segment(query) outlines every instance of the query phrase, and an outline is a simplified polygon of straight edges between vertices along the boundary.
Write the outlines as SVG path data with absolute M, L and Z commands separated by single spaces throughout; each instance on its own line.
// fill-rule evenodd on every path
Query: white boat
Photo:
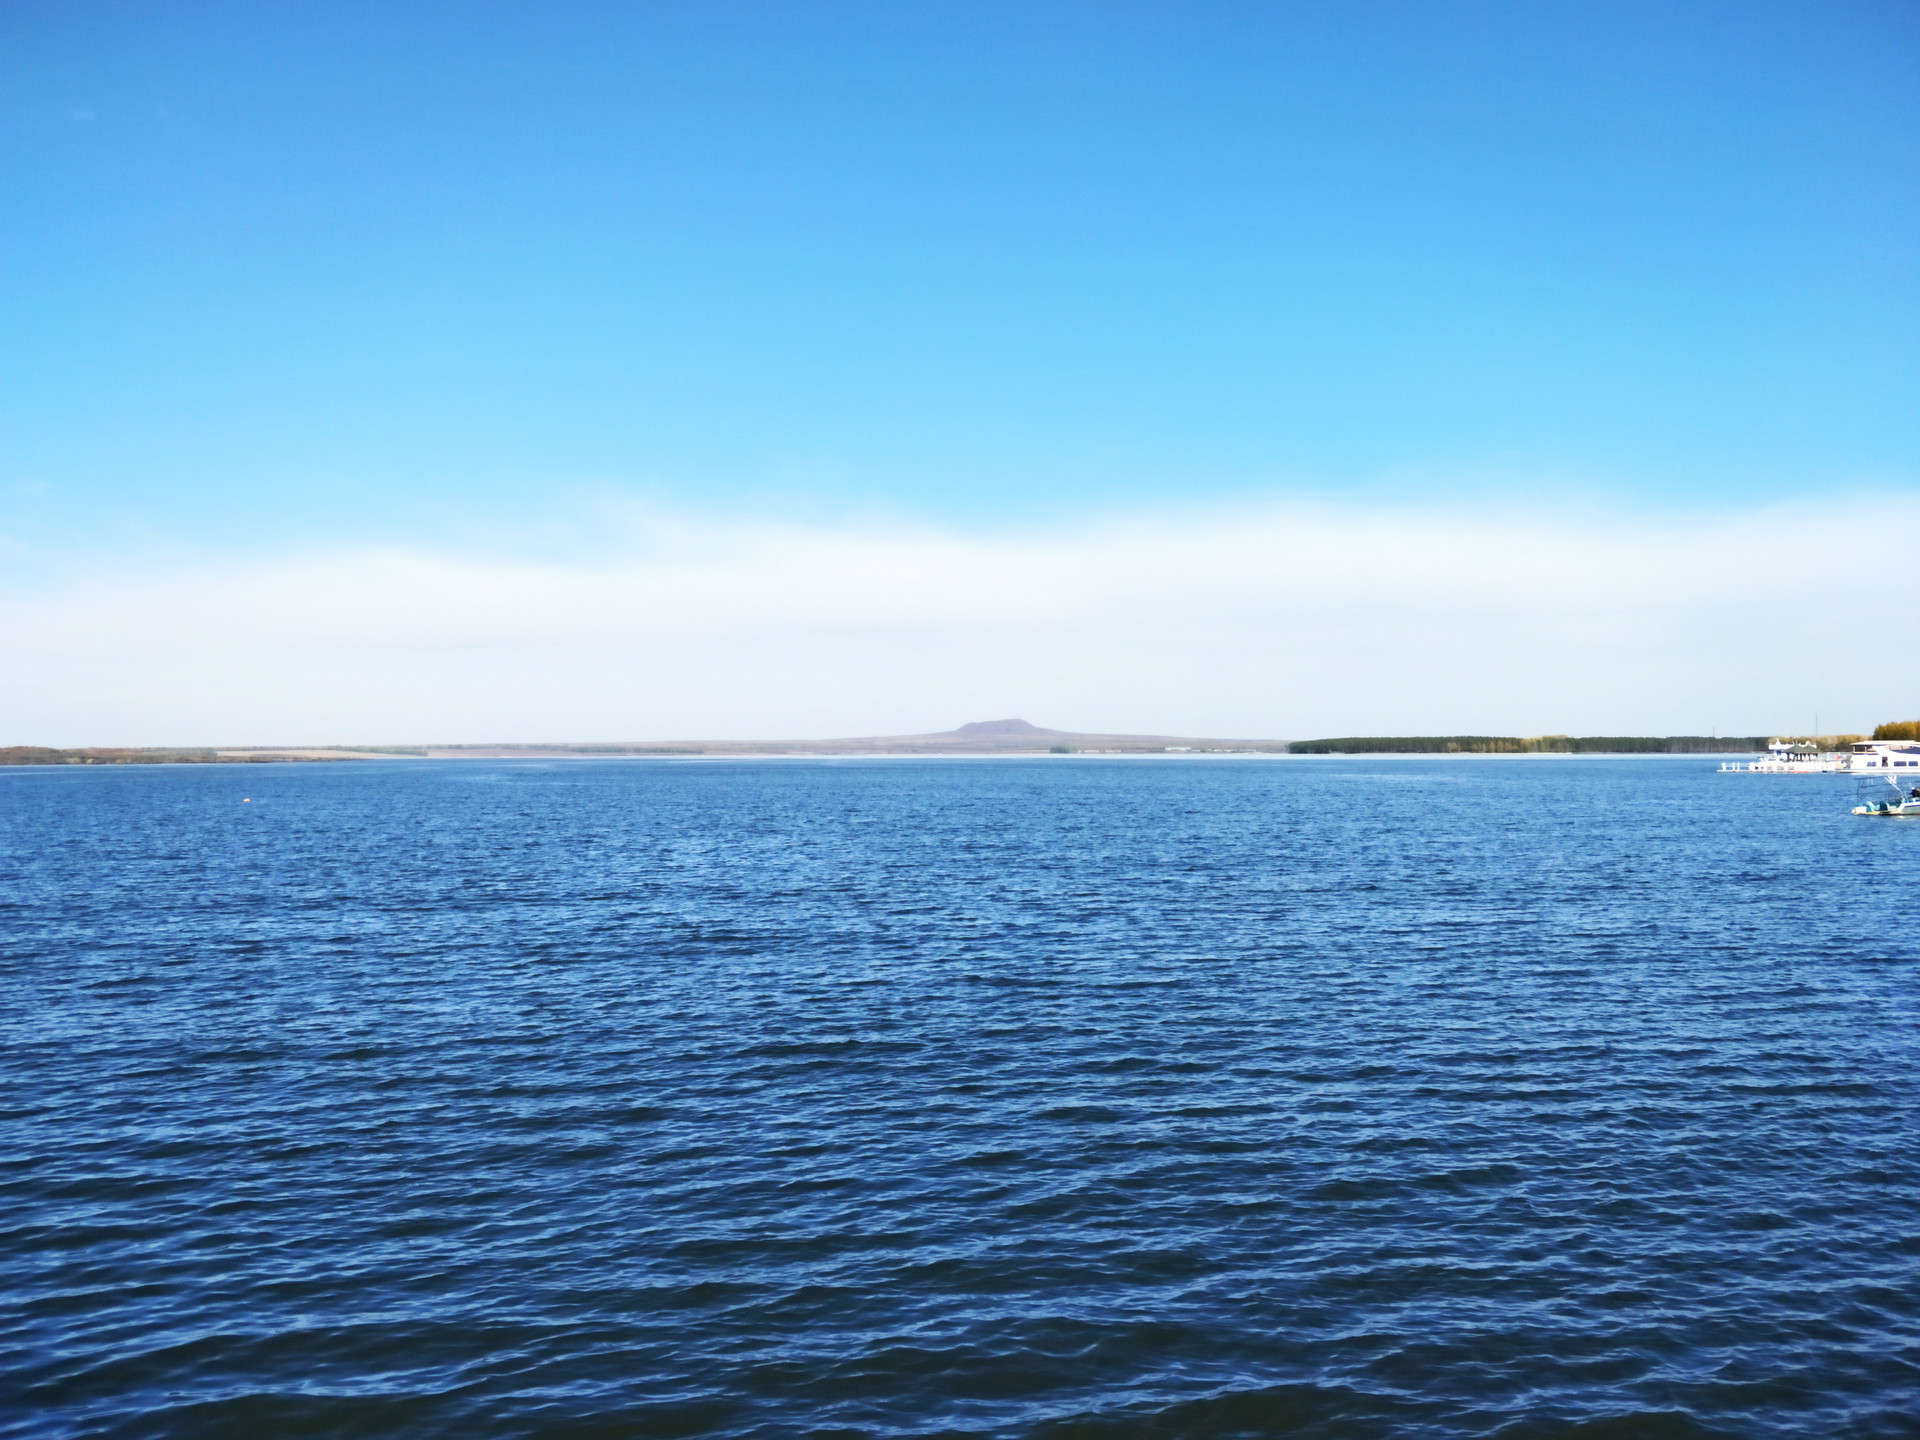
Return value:
M 1853 744 L 1847 757 L 1847 769 L 1852 773 L 1884 774 L 1891 782 L 1920 777 L 1920 741 L 1867 741 Z M 1909 772 L 1907 776 L 1900 775 L 1901 770 Z
M 1858 782 L 1855 805 L 1851 812 L 1856 815 L 1920 818 L 1920 774 L 1907 776 L 1905 781 L 1897 782 L 1890 776 L 1872 779 L 1864 778 Z
M 1814 774 L 1843 772 L 1849 768 L 1848 758 L 1832 753 L 1823 753 L 1811 742 L 1776 739 L 1769 742 L 1767 756 L 1750 762 L 1723 762 L 1719 769 L 1723 773 L 1782 774 Z

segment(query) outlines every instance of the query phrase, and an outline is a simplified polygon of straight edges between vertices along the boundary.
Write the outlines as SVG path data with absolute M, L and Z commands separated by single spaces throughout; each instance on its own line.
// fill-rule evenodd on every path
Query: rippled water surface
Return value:
M 0 1432 L 36 1436 L 727 1436 L 1914 1437 L 1920 1392 L 1919 823 L 1855 819 L 1845 780 L 1717 775 L 1710 760 L 1630 759 L 447 762 L 0 772 L 0 1258 Z

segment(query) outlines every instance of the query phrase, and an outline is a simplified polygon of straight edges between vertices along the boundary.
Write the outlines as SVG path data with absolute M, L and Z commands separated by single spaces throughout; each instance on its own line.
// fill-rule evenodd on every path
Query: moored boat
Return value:
M 1862 778 L 1858 783 L 1853 814 L 1870 816 L 1920 818 L 1920 775 L 1909 777 L 1912 783 L 1896 782 L 1890 776 L 1873 779 Z
M 1842 772 L 1849 768 L 1847 758 L 1831 753 L 1823 753 L 1816 744 L 1806 741 L 1775 739 L 1769 743 L 1767 756 L 1748 762 L 1723 762 L 1719 769 L 1723 773 L 1782 774 L 1814 774 Z
M 1920 779 L 1920 742 L 1906 741 L 1863 741 L 1852 745 L 1846 759 L 1846 767 L 1851 773 L 1884 774 L 1887 779 L 1896 783 L 1909 779 Z

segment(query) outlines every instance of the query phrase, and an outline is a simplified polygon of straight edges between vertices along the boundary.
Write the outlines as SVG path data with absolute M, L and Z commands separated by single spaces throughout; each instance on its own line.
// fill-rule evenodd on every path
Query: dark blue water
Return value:
M 850 1437 L 1856 1437 L 1920 1435 L 1919 824 L 1853 818 L 1847 781 L 1717 775 L 1707 760 L 1113 761 L 447 763 L 0 772 L 0 1107 L 0 1433 L 37 1436 Z

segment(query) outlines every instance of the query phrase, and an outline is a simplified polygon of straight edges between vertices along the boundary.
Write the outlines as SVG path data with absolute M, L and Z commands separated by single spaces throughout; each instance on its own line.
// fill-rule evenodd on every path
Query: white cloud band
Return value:
M 71 572 L 0 598 L 0 681 L 6 688 L 4 743 L 253 743 L 817 736 L 926 730 L 1007 713 L 1062 727 L 1251 737 L 1353 733 L 1734 732 L 1872 723 L 1916 707 L 1910 664 L 1920 632 L 1912 572 L 1886 546 L 1920 522 L 1920 501 L 1898 498 L 1811 510 L 1769 509 L 1710 519 L 1287 506 L 1145 516 L 997 535 L 883 524 L 773 525 L 628 515 L 567 557 L 373 546 Z

